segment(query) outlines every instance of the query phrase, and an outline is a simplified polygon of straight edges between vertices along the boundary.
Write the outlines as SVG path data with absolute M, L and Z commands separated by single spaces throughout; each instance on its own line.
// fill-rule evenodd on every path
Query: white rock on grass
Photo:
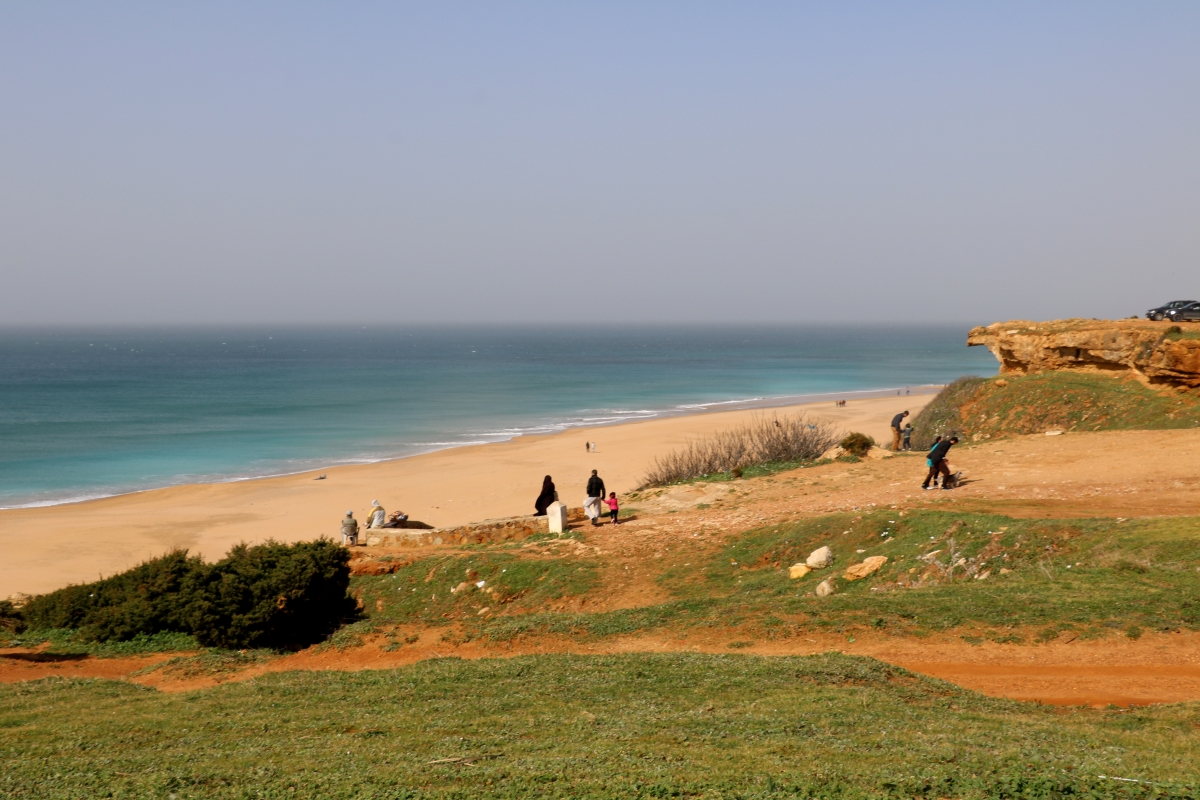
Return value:
M 834 578 L 828 578 L 817 586 L 815 592 L 818 597 L 825 597 L 835 593 Z
M 812 552 L 807 558 L 805 564 L 812 569 L 820 569 L 833 565 L 834 557 L 832 551 L 828 546 L 824 546 Z

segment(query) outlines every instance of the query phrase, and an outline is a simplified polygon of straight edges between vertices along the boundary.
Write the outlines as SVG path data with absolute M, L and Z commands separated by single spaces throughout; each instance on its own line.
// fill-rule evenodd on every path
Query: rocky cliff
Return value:
M 1049 322 L 1009 321 L 972 329 L 968 335 L 968 346 L 986 346 L 1001 363 L 1001 374 L 1024 374 L 1056 370 L 1126 373 L 1147 384 L 1200 388 L 1200 324 L 1173 325 L 1168 322 L 1151 322 L 1147 320 L 1090 320 L 1072 319 Z

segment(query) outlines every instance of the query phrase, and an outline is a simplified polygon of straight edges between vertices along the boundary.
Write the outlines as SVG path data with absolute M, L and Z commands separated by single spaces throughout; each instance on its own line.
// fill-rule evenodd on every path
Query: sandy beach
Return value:
M 438 527 L 530 513 L 544 474 L 553 475 L 561 498 L 571 505 L 582 505 L 584 486 L 591 469 L 598 469 L 610 490 L 623 494 L 634 489 L 655 457 L 697 437 L 750 420 L 756 414 L 805 412 L 843 429 L 864 431 L 883 444 L 890 440 L 889 421 L 894 414 L 907 408 L 915 415 L 933 396 L 927 395 L 851 400 L 841 409 L 829 401 L 774 409 L 708 412 L 595 428 L 581 428 L 544 436 L 526 436 L 500 443 L 462 447 L 376 464 L 334 467 L 295 475 L 229 483 L 185 485 L 67 505 L 0 511 L 0 549 L 6 555 L 0 567 L 0 599 L 17 592 L 35 594 L 113 574 L 174 548 L 185 548 L 212 560 L 221 557 L 233 544 L 271 539 L 290 542 L 337 535 L 343 512 L 352 508 L 361 519 L 375 498 L 390 512 L 399 508 L 414 518 Z M 596 453 L 584 451 L 588 440 L 597 442 Z

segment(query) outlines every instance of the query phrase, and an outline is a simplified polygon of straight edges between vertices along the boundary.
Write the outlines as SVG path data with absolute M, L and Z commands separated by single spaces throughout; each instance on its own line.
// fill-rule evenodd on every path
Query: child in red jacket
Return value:
M 615 492 L 611 492 L 605 502 L 610 511 L 610 517 L 614 525 L 619 524 L 618 519 L 619 505 Z

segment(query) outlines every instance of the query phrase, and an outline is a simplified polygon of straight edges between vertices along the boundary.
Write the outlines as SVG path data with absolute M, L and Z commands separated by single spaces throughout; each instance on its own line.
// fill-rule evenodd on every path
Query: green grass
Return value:
M 166 632 L 149 635 L 140 634 L 128 641 L 96 642 L 83 640 L 76 631 L 70 629 L 29 630 L 19 635 L 5 635 L 0 631 L 0 647 L 36 647 L 47 645 L 46 652 L 58 654 L 86 654 L 101 658 L 115 658 L 154 653 L 198 650 L 202 648 L 192 635 L 180 633 Z
M 350 590 L 362 599 L 365 615 L 373 622 L 416 623 L 443 625 L 457 620 L 474 618 L 482 608 L 519 610 L 541 608 L 549 602 L 584 594 L 599 584 L 599 561 L 566 556 L 542 558 L 520 556 L 510 552 L 481 550 L 470 555 L 429 557 L 400 568 L 390 575 L 355 577 Z M 450 591 L 465 582 L 470 585 L 463 591 Z M 474 585 L 477 580 L 485 582 L 482 590 Z
M 471 662 L 442 659 L 392 671 L 287 673 L 185 694 L 163 694 L 124 683 L 54 679 L 0 687 L 0 797 L 308 798 L 567 797 L 1058 798 L 1191 797 L 1200 773 L 1194 755 L 1200 748 L 1200 709 L 1195 704 L 1129 711 L 1068 710 L 990 699 L 868 659 L 832 655 L 798 658 L 764 658 L 734 655 L 547 656 Z M 1132 778 L 1150 783 L 1127 783 L 1098 776 Z
M 705 564 L 668 570 L 660 580 L 680 598 L 707 598 L 718 605 L 743 609 L 743 615 L 768 612 L 790 618 L 773 633 L 776 637 L 809 629 L 868 626 L 912 633 L 947 630 L 963 626 L 1005 631 L 1014 627 L 1056 631 L 1092 629 L 1093 634 L 1135 625 L 1150 630 L 1200 629 L 1200 518 L 1175 518 L 1118 522 L 1111 519 L 1052 521 L 930 511 L 910 512 L 885 511 L 864 515 L 837 515 L 756 530 L 737 538 Z M 890 561 L 873 577 L 853 582 L 838 579 L 838 592 L 827 599 L 808 595 L 818 582 L 873 554 L 887 556 Z M 787 568 L 821 545 L 831 545 L 837 559 L 834 566 L 795 581 L 786 579 Z M 929 563 L 919 558 L 936 550 L 943 551 Z M 948 568 L 960 558 L 967 560 L 961 567 Z M 972 576 L 989 572 L 983 581 Z
M 1043 642 L 1068 630 L 1088 639 L 1136 630 L 1159 631 L 1200 630 L 1200 518 L 1176 518 L 1141 520 L 1030 520 L 983 514 L 881 511 L 862 515 L 834 515 L 749 531 L 712 555 L 682 555 L 691 563 L 668 566 L 657 578 L 675 597 L 666 603 L 599 613 L 557 613 L 533 608 L 485 618 L 463 614 L 455 641 L 501 641 L 549 635 L 587 641 L 665 629 L 685 635 L 689 629 L 708 628 L 780 640 L 810 631 L 849 631 L 866 628 L 917 636 L 962 629 L 963 635 L 1013 642 Z M 832 569 L 816 571 L 797 581 L 787 578 L 787 568 L 828 543 L 838 559 Z M 876 575 L 854 582 L 840 578 L 846 567 L 874 554 L 890 560 Z M 833 575 L 838 589 L 832 597 L 817 598 L 812 593 L 818 582 Z M 943 551 L 928 562 L 920 558 L 936 550 Z
M 994 379 L 963 378 L 948 386 L 914 420 L 914 447 L 927 449 L 935 434 L 957 432 L 965 441 L 1044 432 L 1053 429 L 1077 431 L 1175 429 L 1200 427 L 1200 398 L 1195 394 L 1152 389 L 1132 379 L 1092 373 L 1058 371 L 1025 376 L 1004 376 L 1009 385 L 996 387 Z

